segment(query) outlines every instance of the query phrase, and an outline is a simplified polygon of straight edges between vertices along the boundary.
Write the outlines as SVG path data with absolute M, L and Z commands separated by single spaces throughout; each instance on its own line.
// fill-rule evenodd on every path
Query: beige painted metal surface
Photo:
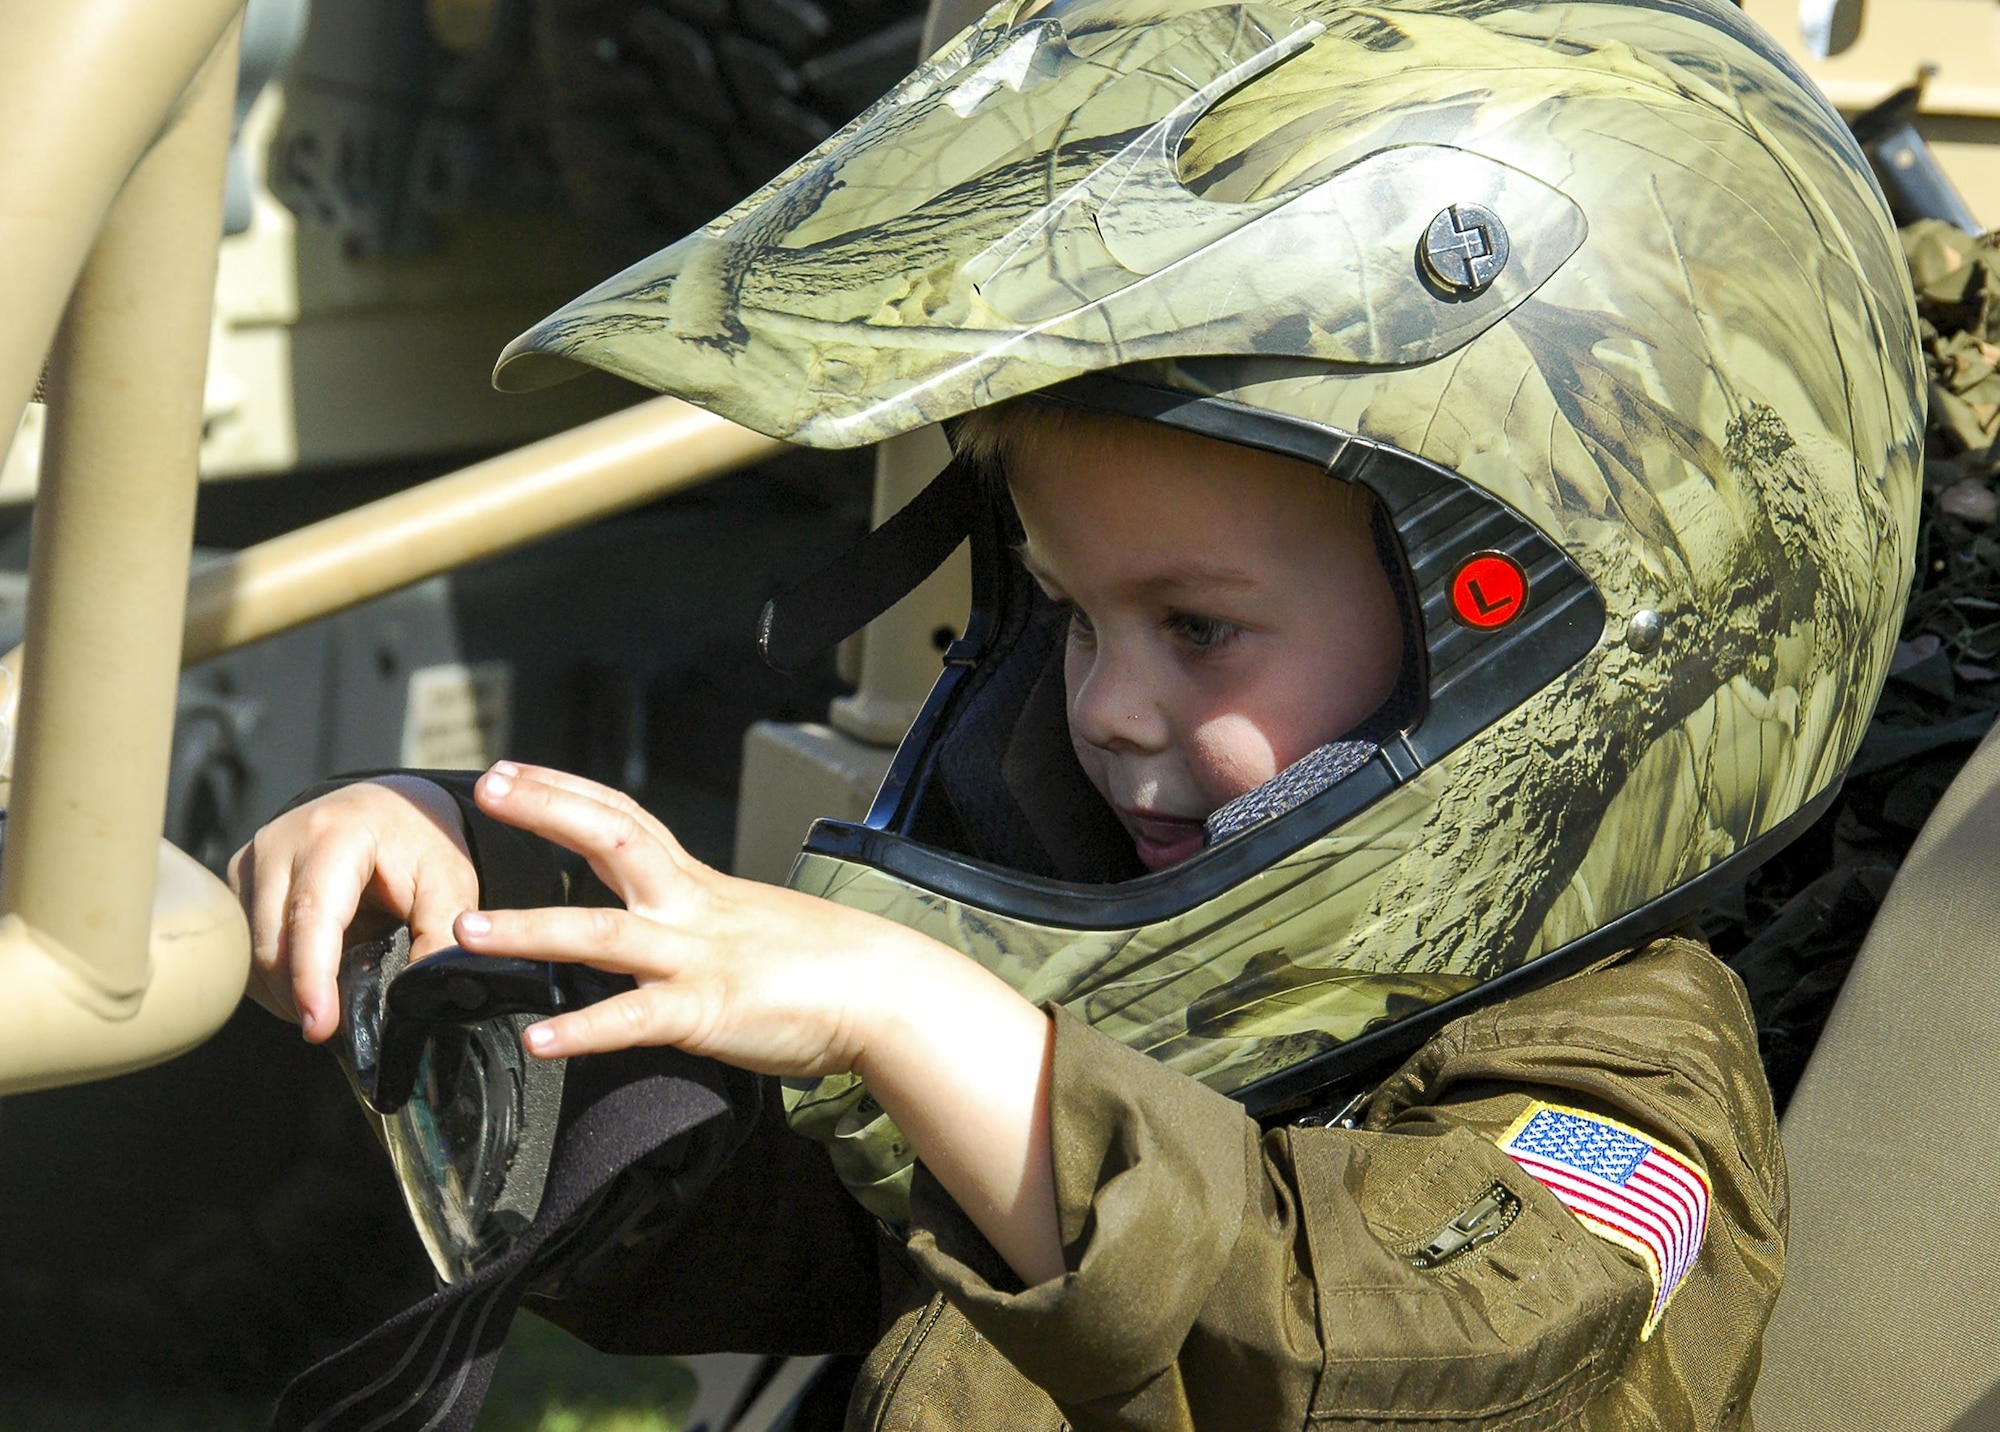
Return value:
M 825 817 L 857 822 L 865 816 L 893 757 L 895 747 L 866 743 L 824 724 L 759 721 L 745 732 L 732 874 L 771 883 L 783 883 L 791 871 L 813 820 Z
M 1911 81 L 1921 67 L 1935 67 L 1926 106 L 1941 113 L 2000 118 L 2000 8 L 1986 0 L 1864 0 L 1853 8 L 1861 21 L 1848 42 L 1837 32 L 1837 51 L 1823 58 L 1813 53 L 1801 23 L 1800 0 L 1746 0 L 1742 8 L 1787 49 L 1835 104 L 1846 110 L 1865 108 Z
M 26 407 L 14 431 L 11 445 L 0 453 L 0 502 L 25 500 L 32 496 L 38 482 L 46 414 L 45 404 L 31 402 Z
M 786 446 L 670 398 L 659 398 L 255 546 L 202 568 L 190 583 L 182 660 L 192 664 L 428 577 L 631 507 L 776 454 Z
M 80 35 L 12 8 L 0 15 L 0 52 L 20 60 L 15 75 L 50 73 L 103 112 L 100 140 L 46 133 L 60 117 L 34 112 L 34 139 L 13 131 L 30 156 L 54 154 L 67 136 L 91 163 L 23 176 L 43 187 L 7 193 L 0 229 L 22 239 L 27 262 L 10 276 L 9 309 L 38 300 L 22 286 L 76 269 L 65 246 L 90 216 L 50 196 L 94 192 L 101 164 L 122 184 L 83 265 L 50 355 L 46 479 L 31 552 L 27 631 L 35 653 L 72 653 L 68 659 L 27 661 L 21 666 L 18 753 L 0 881 L 0 1091 L 125 1070 L 192 1047 L 221 1024 L 240 998 L 249 942 L 228 890 L 199 866 L 159 847 L 178 669 L 172 637 L 180 629 L 196 480 L 195 462 L 237 39 L 226 10 L 140 4 L 40 7 L 77 28 L 134 32 L 163 52 L 105 55 L 103 33 Z M 123 58 L 131 92 L 76 85 L 76 75 Z M 0 383 L 15 377 L 37 343 L 30 328 L 0 352 Z M 194 41 L 208 57 L 177 106 L 172 103 L 194 67 L 172 65 Z M 120 141 L 158 137 L 127 177 Z M 179 25 L 156 22 L 169 9 Z
M 1870 107 L 1913 81 L 1921 70 L 1932 70 L 1920 109 L 1919 128 L 1953 182 L 1985 223 L 2000 222 L 2000 7 L 1987 0 L 1864 0 L 1835 7 L 1841 22 L 1830 27 L 1836 52 L 1823 57 L 1814 53 L 1801 24 L 1801 15 L 1829 9 L 1817 0 L 1807 9 L 1797 0 L 1744 0 L 1743 9 L 1778 40 L 1836 105 L 1849 115 Z M 1858 16 L 1858 28 L 1848 29 L 1850 16 Z
M 155 867 L 144 883 L 152 892 L 147 949 L 150 963 L 149 983 L 138 999 L 110 1001 L 69 951 L 35 931 L 17 915 L 0 916 L 0 1095 L 108 1077 L 160 1062 L 199 1045 L 225 1021 L 242 1000 L 249 946 L 240 908 L 227 888 L 201 865 L 166 842 L 157 841 Z
M 1760 1432 L 1991 1432 L 2000 1425 L 2000 1268 L 1989 1237 L 1991 1192 L 2000 1177 L 2000 1109 L 1985 1074 L 2000 1057 L 2000 961 L 1994 958 L 2000 894 L 1992 873 L 2000 836 L 2000 727 L 1987 736 L 1942 796 L 1897 874 L 1844 983 L 1781 1126 L 1792 1200 L 1783 1285 L 1767 1333 L 1751 1417 Z
M 588 421 L 642 396 L 625 385 L 600 380 L 523 398 L 495 393 L 486 375 L 494 353 L 526 325 L 603 276 L 576 216 L 560 208 L 492 209 L 458 216 L 440 235 L 435 253 L 354 256 L 327 225 L 301 224 L 264 183 L 286 98 L 275 83 L 260 96 L 245 121 L 240 142 L 252 186 L 249 229 L 221 239 L 199 464 L 204 479 L 223 479 L 437 455 L 501 450 Z M 10 450 L 0 443 L 0 503 L 28 501 L 36 491 L 43 409 L 33 405 Z
M 222 240 L 201 459 L 203 478 L 228 478 L 449 453 L 499 450 L 593 419 L 641 395 L 620 385 L 600 384 L 524 405 L 493 391 L 486 375 L 494 353 L 526 323 L 603 275 L 573 215 L 559 209 L 495 210 L 460 216 L 441 234 L 436 252 L 407 256 L 355 256 L 331 226 L 300 223 L 264 183 L 286 100 L 276 84 L 264 91 L 246 119 L 240 144 L 252 183 L 251 225 Z M 0 502 L 14 493 L 0 481 Z
M 0 254 L 7 255 L 7 272 L 0 278 L 9 320 L 0 335 L 0 414 L 11 428 L 28 398 L 91 239 L 121 185 L 159 130 L 160 124 L 240 6 L 240 0 L 179 0 L 167 6 L 151 0 L 0 0 L 0 50 L 7 82 L 0 87 L 0 191 Z
M 223 240 L 217 290 L 217 341 L 211 360 L 202 465 L 204 478 L 226 478 L 442 454 L 498 451 L 585 422 L 643 395 L 623 385 L 604 383 L 524 404 L 493 390 L 487 376 L 495 352 L 528 322 L 603 276 L 600 262 L 575 216 L 562 208 L 480 209 L 439 225 L 436 250 L 420 254 L 354 254 L 334 226 L 300 222 L 264 184 L 287 99 L 275 84 L 252 107 L 240 143 L 252 182 L 252 226 Z

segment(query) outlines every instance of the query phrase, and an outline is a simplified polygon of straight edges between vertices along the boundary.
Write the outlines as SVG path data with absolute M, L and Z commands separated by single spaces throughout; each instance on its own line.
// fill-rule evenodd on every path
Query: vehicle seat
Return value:
M 1994 729 L 1947 791 L 1904 862 L 1866 939 L 1781 1126 L 1793 1197 L 1784 1281 L 1766 1342 L 1764 1370 L 1752 1404 L 1757 1432 L 1979 1432 L 2000 1428 L 2000 1024 L 2000 728 Z

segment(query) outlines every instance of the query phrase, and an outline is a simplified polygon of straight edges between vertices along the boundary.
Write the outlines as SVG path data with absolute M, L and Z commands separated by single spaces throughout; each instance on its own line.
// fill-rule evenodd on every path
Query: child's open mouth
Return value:
M 1134 840 L 1139 858 L 1149 871 L 1161 870 L 1188 858 L 1203 848 L 1206 830 L 1201 820 L 1162 815 L 1148 811 L 1120 809 L 1116 812 Z

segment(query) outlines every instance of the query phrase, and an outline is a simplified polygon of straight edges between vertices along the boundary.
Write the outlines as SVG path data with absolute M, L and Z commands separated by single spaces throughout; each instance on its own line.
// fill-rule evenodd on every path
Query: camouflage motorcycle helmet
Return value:
M 1631 946 L 1747 872 L 1831 801 L 1885 676 L 1912 563 L 1923 414 L 1914 314 L 1890 217 L 1847 128 L 1768 38 L 1730 6 L 1698 0 L 1287 0 L 1007 0 L 842 132 L 715 223 L 576 300 L 509 348 L 498 381 L 533 387 L 581 361 L 674 393 L 766 433 L 817 446 L 869 443 L 1025 395 L 1143 418 L 1309 461 L 1380 499 L 1405 592 L 1416 698 L 1359 761 L 1173 868 L 1123 881 L 1081 879 L 1035 844 L 1049 813 L 1003 775 L 1048 708 L 1049 653 L 1061 634 L 1006 550 L 1008 515 L 966 500 L 949 469 L 910 524 L 938 557 L 969 528 L 975 544 L 975 614 L 865 822 L 816 825 L 791 879 L 796 887 L 913 925 L 1264 1115 L 1307 1107 L 1466 1010 Z M 835 1078 L 793 1091 L 794 1124 L 829 1141 L 843 1175 L 877 1211 L 895 1212 L 910 1156 L 858 1084 Z

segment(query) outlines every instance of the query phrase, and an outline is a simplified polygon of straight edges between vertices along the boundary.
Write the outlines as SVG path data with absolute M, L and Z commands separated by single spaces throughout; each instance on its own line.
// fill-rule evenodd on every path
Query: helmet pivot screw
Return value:
M 1664 620 L 1658 612 L 1650 609 L 1642 609 L 1634 614 L 1628 622 L 1625 635 L 1626 645 L 1633 651 L 1640 654 L 1650 653 L 1660 645 L 1664 632 Z
M 1483 205 L 1460 202 L 1440 211 L 1429 224 L 1419 253 L 1423 272 L 1438 289 L 1451 298 L 1469 298 L 1483 292 L 1499 276 L 1509 257 L 1510 243 L 1506 228 L 1497 215 Z

